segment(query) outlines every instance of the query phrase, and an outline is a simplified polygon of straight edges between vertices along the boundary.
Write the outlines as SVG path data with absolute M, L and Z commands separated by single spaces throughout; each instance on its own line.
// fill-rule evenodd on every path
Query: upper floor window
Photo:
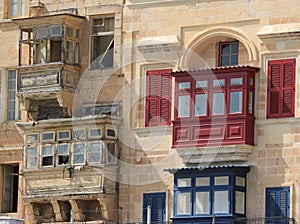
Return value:
M 25 10 L 25 0 L 8 0 L 9 14 L 9 18 L 18 17 L 20 16 L 24 16 Z
M 103 69 L 113 67 L 114 47 L 114 31 L 115 27 L 114 22 L 114 17 L 103 17 L 101 18 L 96 18 L 92 20 L 91 45 L 91 60 L 90 58 L 91 65 L 91 69 Z
M 7 94 L 6 113 L 6 120 L 10 121 L 19 120 L 21 115 L 20 112 L 19 108 L 20 106 L 16 93 L 17 87 L 17 71 L 14 69 L 9 69 L 11 70 L 7 70 Z
M 146 126 L 151 126 L 168 125 L 170 124 L 171 110 L 171 74 L 170 76 L 171 70 L 169 69 L 165 69 L 163 70 L 157 70 L 147 71 L 146 78 Z
M 21 29 L 21 38 L 20 42 L 21 48 L 21 55 L 20 65 L 42 64 L 56 62 L 64 62 L 72 65 L 81 63 L 79 62 L 80 55 L 80 30 L 78 27 L 74 27 L 63 25 L 50 25 L 46 26 L 40 26 L 25 28 Z
M 174 193 L 174 210 L 175 220 L 191 217 L 198 218 L 197 221 L 201 221 L 201 218 L 210 217 L 213 215 L 220 216 L 226 216 L 231 217 L 238 214 L 244 216 L 246 212 L 245 208 L 246 202 L 246 173 L 242 172 L 249 172 L 245 170 L 239 173 L 222 171 L 222 173 L 193 172 L 179 174 L 175 174 Z
M 271 118 L 294 117 L 295 91 L 295 77 L 296 59 L 286 59 L 284 60 L 272 60 L 268 62 L 268 88 L 267 111 L 267 117 Z
M 237 65 L 238 63 L 238 53 L 239 43 L 237 42 L 225 42 L 219 44 L 219 66 Z

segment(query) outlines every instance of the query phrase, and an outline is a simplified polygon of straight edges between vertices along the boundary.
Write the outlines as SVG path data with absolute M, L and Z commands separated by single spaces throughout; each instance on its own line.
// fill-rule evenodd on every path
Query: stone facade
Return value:
M 286 207 L 288 213 L 284 214 L 298 222 L 300 218 L 299 154 L 300 130 L 298 126 L 299 108 L 299 60 L 300 4 L 298 0 L 235 0 L 231 1 L 149 0 L 119 0 L 55 1 L 51 0 L 37 1 L 17 1 L 19 6 L 11 6 L 10 1 L 0 0 L 0 78 L 0 193 L 0 215 L 24 219 L 26 223 L 44 223 L 67 222 L 71 219 L 70 210 L 74 212 L 73 217 L 75 222 L 108 223 L 126 223 L 145 222 L 146 197 L 163 192 L 165 202 L 161 221 L 172 221 L 176 223 L 209 223 L 216 217 L 216 222 L 231 223 L 234 218 L 270 217 L 267 191 L 287 187 L 289 194 Z M 255 144 L 224 144 L 222 139 L 217 143 L 205 146 L 176 147 L 174 121 L 178 120 L 177 83 L 179 71 L 198 72 L 216 71 L 222 74 L 222 69 L 234 69 L 240 71 L 244 68 L 256 68 L 253 105 L 247 99 L 254 121 L 254 129 L 249 137 Z M 237 199 L 232 193 L 229 205 L 231 214 L 214 214 L 212 204 L 209 213 L 203 216 L 192 215 L 197 202 L 190 202 L 192 207 L 187 219 L 178 212 L 180 202 L 178 198 L 177 177 L 191 173 L 197 177 L 209 173 L 211 178 L 228 171 L 232 172 L 232 179 L 241 170 L 248 170 L 245 188 L 246 197 Z M 295 98 L 292 102 L 292 115 L 285 117 L 270 118 L 269 80 L 270 70 L 268 63 L 275 60 L 295 60 Z M 148 111 L 148 71 L 172 69 L 172 79 L 170 121 L 168 125 L 148 125 L 146 118 Z M 106 161 L 95 161 L 87 156 L 95 153 L 87 148 L 85 160 L 80 164 L 75 162 L 76 144 L 88 145 L 103 144 Z M 238 63 L 220 69 L 220 43 L 238 43 Z M 14 88 L 19 100 L 14 102 L 15 117 L 9 117 L 8 74 L 10 70 L 18 71 Z M 70 146 L 68 153 L 70 161 L 66 164 L 60 160 L 58 149 L 60 144 Z M 35 165 L 29 165 L 31 151 L 37 153 Z M 115 163 L 111 163 L 110 144 L 114 144 Z M 232 125 L 230 131 L 238 136 L 242 128 Z M 76 131 L 85 129 L 84 140 L 77 138 Z M 45 133 L 54 133 L 53 140 L 42 140 Z M 65 131 L 71 135 L 60 141 L 59 134 Z M 212 125 L 208 131 L 211 138 L 216 128 Z M 28 141 L 29 136 L 37 136 L 37 141 Z M 238 188 L 234 182 L 230 182 L 236 194 Z M 53 147 L 50 156 L 46 152 L 46 147 Z M 13 201 L 8 201 L 7 192 L 12 195 Z M 101 163 L 94 167 L 90 161 Z M 238 210 L 238 203 L 242 203 L 242 209 Z M 245 84 L 244 90 L 252 84 Z M 114 18 L 112 26 L 109 18 Z

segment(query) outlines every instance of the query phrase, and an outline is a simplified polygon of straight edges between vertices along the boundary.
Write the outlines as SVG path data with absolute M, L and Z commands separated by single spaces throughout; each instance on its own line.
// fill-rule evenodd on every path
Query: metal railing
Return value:
M 173 222 L 169 221 L 164 221 L 166 222 L 151 222 L 151 224 L 170 224 Z M 147 222 L 128 222 L 130 223 L 125 223 L 128 224 L 147 224 Z
M 287 217 L 261 217 L 259 218 L 239 218 L 235 219 L 235 224 L 295 224 L 295 219 Z

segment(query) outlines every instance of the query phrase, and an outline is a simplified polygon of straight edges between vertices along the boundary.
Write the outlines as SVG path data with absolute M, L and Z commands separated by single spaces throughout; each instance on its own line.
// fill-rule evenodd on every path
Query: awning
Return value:
M 170 168 L 163 170 L 174 174 L 175 173 L 182 171 L 198 171 L 196 170 L 203 171 L 207 171 L 220 170 L 233 168 L 236 169 L 242 169 L 247 172 L 249 172 L 251 167 L 253 167 L 253 165 L 249 164 L 224 164 L 220 165 L 216 165 L 198 166 L 188 167 L 174 168 Z

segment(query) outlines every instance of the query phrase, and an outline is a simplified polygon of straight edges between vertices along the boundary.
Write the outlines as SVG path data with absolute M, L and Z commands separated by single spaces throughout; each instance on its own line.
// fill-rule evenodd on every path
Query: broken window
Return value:
M 58 144 L 57 153 L 57 161 L 58 165 L 65 165 L 70 164 L 70 160 L 69 156 L 70 148 L 69 144 L 60 144 L 59 146 Z
M 91 43 L 92 47 L 91 52 L 91 69 L 101 69 L 108 68 L 113 66 L 114 36 L 114 17 L 103 17 L 105 18 L 101 18 L 93 19 L 92 30 Z
M 1 211 L 2 213 L 6 213 L 17 212 L 18 202 L 18 182 L 19 166 L 17 165 L 3 165 L 2 168 L 2 172 L 3 182 L 2 186 L 3 188 L 2 193 L 3 191 L 2 200 L 2 207 Z
M 57 62 L 65 62 L 69 64 L 79 64 L 80 44 L 80 29 L 75 27 L 69 27 L 62 25 L 50 25 L 48 26 L 27 27 L 21 28 L 21 35 L 20 44 L 21 48 L 20 53 L 20 65 L 24 65 L 41 64 Z M 65 28 L 65 36 L 63 31 Z
M 52 146 L 43 146 L 42 149 L 42 164 L 40 165 L 45 166 L 53 166 L 54 164 L 54 147 Z

